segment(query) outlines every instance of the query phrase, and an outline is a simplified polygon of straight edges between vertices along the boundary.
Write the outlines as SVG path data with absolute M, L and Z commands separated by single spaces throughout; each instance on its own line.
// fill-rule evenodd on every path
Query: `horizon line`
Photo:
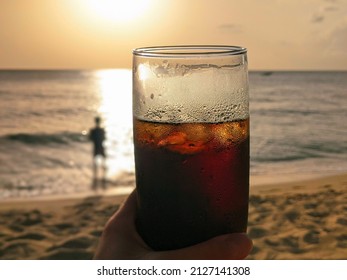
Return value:
M 109 67 L 81 68 L 29 68 L 25 67 L 21 68 L 10 67 L 8 68 L 0 68 L 0 71 L 92 71 L 113 70 L 117 70 L 115 69 L 124 70 L 132 70 L 131 68 L 121 67 Z M 347 69 L 248 69 L 249 72 L 347 72 Z

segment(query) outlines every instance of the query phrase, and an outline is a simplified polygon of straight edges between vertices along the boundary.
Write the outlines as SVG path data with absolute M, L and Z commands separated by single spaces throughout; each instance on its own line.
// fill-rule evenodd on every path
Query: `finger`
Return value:
M 137 202 L 137 194 L 136 190 L 133 190 L 132 193 L 131 193 L 120 207 L 116 213 L 112 216 L 110 220 L 119 219 L 121 219 L 127 221 L 134 222 L 136 216 Z
M 153 257 L 161 259 L 226 259 L 231 260 L 240 259 L 244 259 L 250 252 L 253 246 L 251 241 L 246 234 L 242 233 L 235 233 L 233 234 L 221 235 L 201 243 L 185 248 L 177 250 L 158 252 L 153 252 Z
M 136 203 L 136 190 L 134 190 L 127 198 L 124 202 L 108 221 L 105 226 L 103 233 L 103 235 L 109 236 L 113 236 L 116 232 L 120 233 L 127 232 L 136 232 L 135 228 L 136 208 L 137 208 Z
M 137 232 L 135 227 L 136 207 L 136 191 L 133 191 L 128 197 L 119 209 L 110 219 L 107 223 L 102 234 L 98 248 L 94 257 L 96 259 L 141 259 L 150 249 L 144 242 Z

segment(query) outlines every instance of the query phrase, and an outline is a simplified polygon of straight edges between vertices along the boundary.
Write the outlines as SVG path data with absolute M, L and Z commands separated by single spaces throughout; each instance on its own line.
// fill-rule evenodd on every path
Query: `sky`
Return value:
M 132 49 L 145 46 L 166 45 L 209 44 L 238 45 L 248 48 L 249 69 L 254 70 L 347 70 L 347 0 L 169 0 L 0 0 L 0 69 L 82 69 L 131 68 L 132 58 Z

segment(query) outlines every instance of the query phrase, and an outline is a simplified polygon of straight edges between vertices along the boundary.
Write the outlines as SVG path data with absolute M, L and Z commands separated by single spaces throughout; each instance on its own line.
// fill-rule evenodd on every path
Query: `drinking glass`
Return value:
M 136 220 L 137 230 L 147 244 L 155 250 L 165 250 L 181 248 L 201 242 L 221 234 L 246 231 L 248 212 L 249 182 L 249 110 L 247 56 L 247 50 L 242 47 L 232 46 L 209 45 L 205 46 L 171 46 L 138 48 L 133 51 L 133 127 L 136 182 L 138 205 L 138 212 Z

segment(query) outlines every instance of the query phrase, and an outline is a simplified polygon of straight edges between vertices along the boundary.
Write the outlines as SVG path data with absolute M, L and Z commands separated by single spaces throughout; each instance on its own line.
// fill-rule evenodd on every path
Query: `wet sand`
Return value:
M 321 178 L 297 181 L 289 183 L 269 183 L 251 186 L 248 234 L 253 239 L 254 247 L 248 259 L 347 259 L 347 174 L 342 174 Z M 93 196 L 85 198 L 79 198 L 0 202 L 0 259 L 92 259 L 100 235 L 107 220 L 117 209 L 126 196 Z

